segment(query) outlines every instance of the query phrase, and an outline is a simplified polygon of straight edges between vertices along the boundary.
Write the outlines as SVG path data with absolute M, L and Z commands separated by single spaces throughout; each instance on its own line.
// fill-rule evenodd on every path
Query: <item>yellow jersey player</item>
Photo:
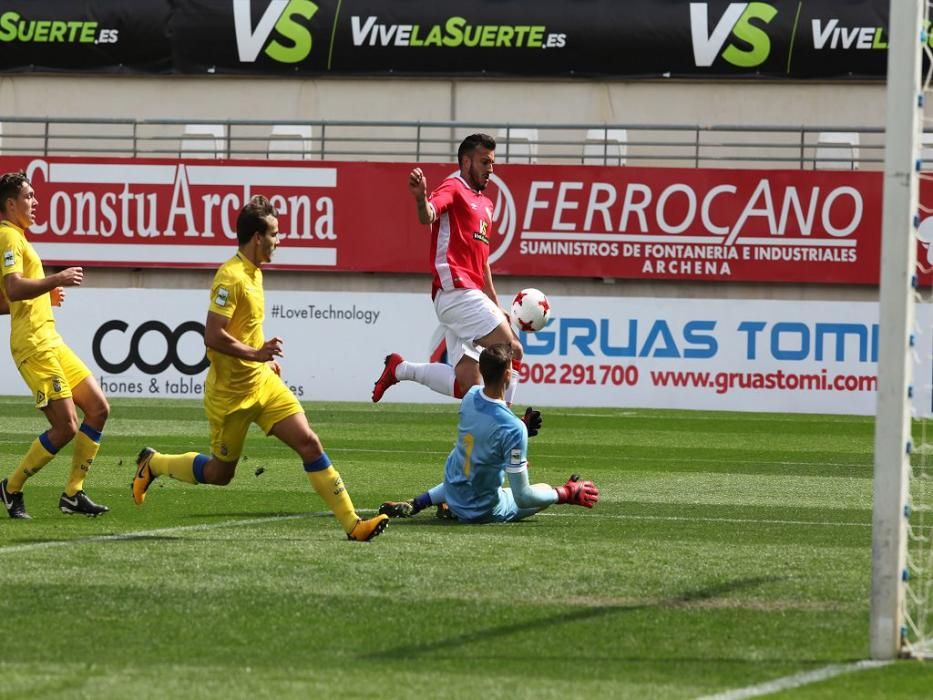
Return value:
M 385 514 L 364 521 L 357 515 L 347 490 L 295 397 L 281 379 L 277 357 L 282 355 L 282 339 L 278 336 L 265 341 L 263 332 L 264 304 L 262 265 L 270 262 L 279 242 L 277 213 L 266 197 L 255 196 L 241 210 L 237 219 L 238 252 L 217 271 L 213 282 L 204 338 L 211 364 L 205 388 L 205 406 L 211 430 L 211 456 L 192 452 L 174 455 L 163 454 L 147 447 L 140 452 L 132 488 L 135 502 L 141 505 L 153 480 L 162 475 L 193 484 L 227 485 L 234 476 L 249 425 L 255 422 L 266 434 L 276 436 L 300 456 L 312 486 L 333 512 L 351 540 L 368 541 L 381 533 L 388 523 Z
M 71 470 L 58 506 L 63 513 L 96 516 L 109 511 L 107 507 L 93 502 L 84 491 L 84 481 L 98 451 L 102 433 L 109 414 L 109 405 L 100 387 L 88 368 L 63 341 L 56 329 L 52 309 L 63 302 L 65 287 L 81 285 L 83 278 L 83 269 L 75 266 L 46 277 L 40 258 L 25 236 L 25 230 L 34 223 L 38 202 L 33 187 L 22 171 L 0 175 L 0 268 L 2 296 L 11 318 L 11 352 L 18 369 L 29 387 L 36 407 L 44 412 L 51 426 L 34 441 L 17 469 L 0 483 L 0 496 L 10 518 L 30 519 L 24 504 L 23 489 L 26 481 L 50 462 L 58 451 L 75 439 Z M 84 417 L 79 427 L 75 405 L 82 410 Z

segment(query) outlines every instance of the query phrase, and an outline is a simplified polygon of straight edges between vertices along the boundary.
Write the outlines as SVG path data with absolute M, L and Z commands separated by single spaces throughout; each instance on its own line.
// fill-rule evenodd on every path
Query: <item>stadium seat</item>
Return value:
M 818 136 L 818 143 L 815 154 L 814 168 L 820 170 L 854 170 L 859 168 L 859 134 L 854 132 L 820 132 Z
M 184 130 L 180 145 L 180 158 L 224 158 L 226 149 L 225 127 L 221 124 L 186 124 Z
M 587 130 L 585 140 L 582 161 L 584 165 L 625 165 L 628 138 L 626 129 L 605 129 L 596 128 Z
M 500 130 L 497 136 L 497 155 L 503 156 L 503 161 L 507 163 L 537 163 L 538 130 L 534 128 L 509 128 Z
M 270 136 L 268 152 L 268 159 L 310 159 L 312 155 L 312 125 L 280 124 L 273 126 Z

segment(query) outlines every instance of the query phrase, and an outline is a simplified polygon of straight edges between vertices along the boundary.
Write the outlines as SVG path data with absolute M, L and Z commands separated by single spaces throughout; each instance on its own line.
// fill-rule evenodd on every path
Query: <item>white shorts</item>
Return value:
M 476 339 L 486 336 L 498 327 L 505 318 L 504 312 L 480 289 L 455 289 L 453 290 L 439 290 L 434 300 L 434 305 L 438 320 L 445 327 L 445 337 L 449 364 L 455 368 L 464 355 L 478 361 L 482 347 L 475 343 Z

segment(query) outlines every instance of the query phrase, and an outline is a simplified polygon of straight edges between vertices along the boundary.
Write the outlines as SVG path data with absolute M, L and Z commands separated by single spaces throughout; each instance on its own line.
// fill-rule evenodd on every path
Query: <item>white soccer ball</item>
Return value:
M 520 291 L 515 297 L 511 306 L 511 317 L 512 323 L 518 330 L 526 332 L 536 332 L 544 328 L 550 317 L 551 308 L 547 298 L 543 292 L 534 288 L 528 288 Z

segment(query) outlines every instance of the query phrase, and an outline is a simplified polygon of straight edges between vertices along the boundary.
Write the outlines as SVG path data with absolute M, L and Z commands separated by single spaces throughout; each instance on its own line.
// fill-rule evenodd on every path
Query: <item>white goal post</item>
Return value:
M 914 334 L 914 290 L 915 286 L 919 180 L 918 171 L 923 111 L 922 77 L 923 29 L 927 0 L 890 0 L 886 112 L 885 151 L 880 295 L 879 300 L 880 326 L 878 400 L 875 424 L 871 588 L 870 651 L 872 659 L 892 659 L 904 653 L 907 639 L 905 612 L 908 574 L 907 563 L 911 437 L 912 353 Z

